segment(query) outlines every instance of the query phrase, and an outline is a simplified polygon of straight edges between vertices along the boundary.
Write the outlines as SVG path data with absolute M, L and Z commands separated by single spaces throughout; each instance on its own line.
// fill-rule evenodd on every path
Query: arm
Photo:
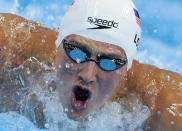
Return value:
M 9 14 L 0 14 L 0 112 L 5 112 L 11 110 L 19 112 L 20 110 L 25 108 L 18 104 L 15 98 L 20 101 L 20 100 L 24 102 L 22 96 L 28 94 L 30 90 L 26 87 L 29 87 L 29 82 L 28 78 L 34 75 L 38 76 L 33 79 L 35 79 L 43 72 L 47 73 L 39 63 L 42 62 L 50 66 L 54 64 L 54 60 L 56 55 L 56 48 L 55 41 L 57 36 L 57 32 L 44 27 L 35 22 L 27 20 L 21 17 L 15 15 Z M 27 97 L 37 104 L 32 104 L 33 106 L 38 104 L 38 108 L 35 108 L 34 111 L 36 115 L 36 119 L 40 127 L 44 127 L 44 118 L 42 113 L 43 109 L 43 105 L 40 101 L 40 104 L 38 100 L 34 95 L 35 94 L 31 94 Z M 15 94 L 20 91 L 21 97 Z M 26 69 L 30 69 L 30 73 L 26 73 Z M 24 69 L 18 66 L 23 64 Z M 4 70 L 8 67 L 12 67 L 6 70 Z M 30 117 L 32 117 L 29 113 Z M 14 68 L 18 67 L 20 68 Z
M 137 92 L 141 96 L 143 104 L 148 106 L 151 112 L 151 116 L 146 123 L 148 125 L 153 129 L 177 130 L 182 129 L 182 123 L 181 125 L 182 119 L 182 76 L 176 73 L 169 71 L 161 69 L 159 69 L 154 66 L 149 65 L 145 64 L 140 64 L 139 62 L 135 61 L 134 60 L 132 69 L 128 72 L 128 81 L 127 83 L 130 90 L 133 91 Z

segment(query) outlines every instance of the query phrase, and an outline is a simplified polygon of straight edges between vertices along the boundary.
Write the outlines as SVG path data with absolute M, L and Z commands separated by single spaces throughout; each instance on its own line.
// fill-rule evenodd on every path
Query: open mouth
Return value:
M 88 105 L 91 97 L 91 91 L 87 89 L 83 88 L 80 86 L 74 86 L 72 91 L 71 98 L 71 103 L 74 110 L 78 112 L 81 111 L 82 111 L 86 108 L 87 108 Z

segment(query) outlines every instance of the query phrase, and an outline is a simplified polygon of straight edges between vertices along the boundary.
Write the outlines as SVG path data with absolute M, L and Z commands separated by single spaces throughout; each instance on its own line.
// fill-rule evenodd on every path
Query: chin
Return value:
M 88 110 L 85 110 L 81 112 L 75 112 L 71 110 L 72 111 L 68 111 L 67 114 L 67 115 L 69 118 L 74 120 L 77 121 L 84 119 L 86 116 L 90 114 Z

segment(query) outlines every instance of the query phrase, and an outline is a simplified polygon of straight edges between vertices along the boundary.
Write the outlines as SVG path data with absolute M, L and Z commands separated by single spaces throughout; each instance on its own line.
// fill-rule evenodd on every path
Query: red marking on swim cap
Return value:
M 141 23 L 139 14 L 137 10 L 135 8 L 134 11 L 136 17 L 136 21 L 140 28 L 141 28 Z
M 71 5 L 72 7 L 74 5 L 75 1 L 73 1 Z

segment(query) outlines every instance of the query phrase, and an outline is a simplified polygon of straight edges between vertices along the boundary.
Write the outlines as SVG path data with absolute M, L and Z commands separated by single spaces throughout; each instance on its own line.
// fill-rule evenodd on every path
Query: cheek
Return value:
M 57 59 L 57 64 L 56 66 L 58 74 L 59 77 L 63 77 L 68 75 L 72 75 L 76 74 L 79 70 L 79 65 L 72 61 L 66 54 L 67 53 L 61 53 Z
M 57 78 L 56 78 L 58 82 L 56 82 L 60 84 L 58 85 L 64 86 L 60 88 L 69 88 L 73 86 L 74 82 L 77 77 L 78 74 L 83 67 L 84 69 L 84 64 L 78 64 L 72 61 L 67 55 L 68 54 L 62 53 L 59 58 L 58 60 L 57 58 Z
M 112 92 L 117 86 L 118 85 L 120 76 L 115 73 L 109 73 L 107 72 L 105 73 L 101 75 L 100 74 L 100 78 L 98 82 L 99 86 L 99 93 L 100 95 L 98 96 L 109 98 Z
M 118 73 L 115 71 L 113 72 L 107 72 L 102 75 L 101 76 L 102 82 L 106 84 L 104 85 L 112 86 L 110 87 L 115 87 L 120 80 L 122 76 L 123 75 Z
M 125 73 L 126 75 L 126 70 L 124 69 L 120 69 L 122 70 L 117 70 L 113 72 L 106 72 L 100 73 L 100 78 L 98 82 L 99 86 L 99 93 L 100 95 L 98 96 L 109 98 L 112 93 L 116 87 L 117 88 L 120 85 L 122 80 L 123 80 Z

